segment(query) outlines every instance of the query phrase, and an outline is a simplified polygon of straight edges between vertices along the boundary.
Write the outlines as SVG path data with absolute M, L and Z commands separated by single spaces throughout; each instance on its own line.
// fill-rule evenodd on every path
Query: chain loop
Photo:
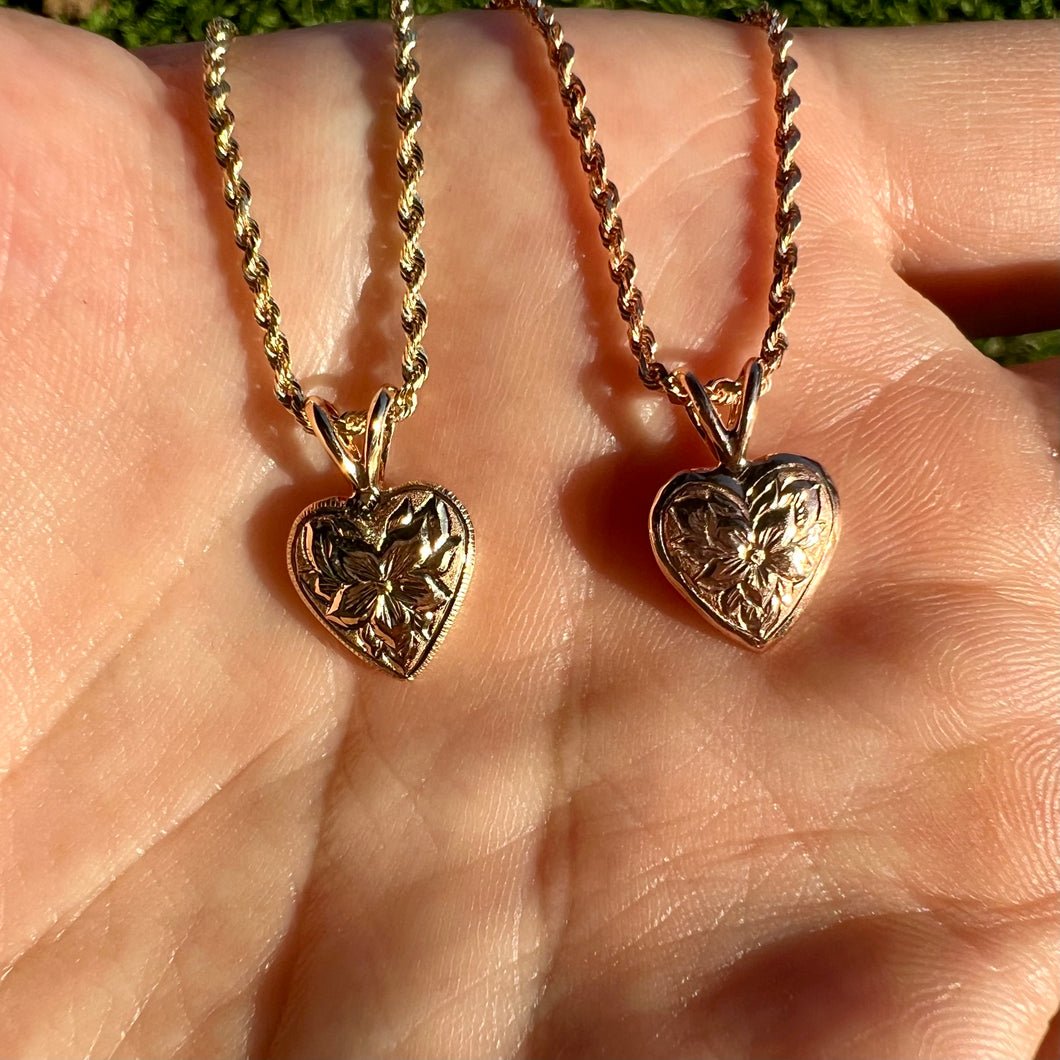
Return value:
M 659 360 L 657 340 L 645 319 L 643 296 L 636 283 L 637 265 L 626 245 L 617 188 L 607 175 L 604 153 L 597 138 L 596 118 L 586 104 L 586 86 L 573 71 L 574 52 L 551 8 L 542 0 L 490 0 L 490 8 L 519 10 L 542 38 L 558 81 L 559 93 L 567 111 L 569 129 L 579 148 L 581 164 L 589 183 L 590 196 L 600 218 L 599 233 L 608 256 L 610 276 L 618 289 L 618 309 L 626 325 L 631 351 L 637 360 L 639 378 L 648 389 L 663 391 L 671 402 L 688 406 L 688 392 L 678 381 L 679 369 L 672 371 Z M 802 175 L 792 157 L 800 135 L 793 118 L 801 100 L 790 85 L 797 64 L 788 54 L 792 41 L 785 17 L 766 4 L 745 17 L 745 21 L 765 29 L 772 56 L 772 73 L 776 88 L 775 109 L 779 120 L 775 139 L 778 161 L 775 183 L 778 199 L 776 218 L 777 233 L 773 256 L 774 278 L 769 291 L 770 320 L 759 353 L 765 388 L 788 346 L 785 323 L 795 298 L 792 280 L 797 264 L 797 249 L 793 236 L 801 218 L 793 197 Z M 741 399 L 741 382 L 721 377 L 703 385 L 713 402 L 722 405 L 736 405 Z
M 235 117 L 227 102 L 231 89 L 226 79 L 228 48 L 239 31 L 229 19 L 215 17 L 206 27 L 204 54 L 204 87 L 215 144 L 215 156 L 224 170 L 223 188 L 225 201 L 233 215 L 235 241 L 243 253 L 242 274 L 253 295 L 255 319 L 264 332 L 264 351 L 275 378 L 275 396 L 308 433 L 313 431 L 309 400 L 292 371 L 289 342 L 280 325 L 280 310 L 273 296 L 269 265 L 261 251 L 261 236 L 258 224 L 251 214 L 251 189 L 242 175 L 243 162 L 234 133 Z M 398 221 L 404 236 L 400 257 L 400 272 L 406 288 L 400 312 L 406 345 L 402 362 L 402 386 L 396 390 L 388 412 L 390 426 L 415 412 L 418 391 L 426 380 L 429 366 L 423 343 L 429 317 L 421 292 L 427 265 L 419 243 L 424 225 L 424 207 L 417 188 L 423 172 L 423 152 L 416 138 L 422 119 L 422 107 L 414 91 L 420 70 L 413 54 L 417 39 L 412 24 L 412 0 L 391 0 L 395 53 L 395 73 L 398 83 L 396 111 L 400 134 L 396 161 L 402 185 L 398 206 Z M 345 445 L 366 431 L 366 411 L 354 410 L 334 414 L 333 422 Z
M 578 145 L 612 278 L 617 288 L 617 302 L 642 382 L 648 389 L 662 391 L 672 402 L 688 405 L 687 391 L 658 356 L 658 343 L 645 318 L 643 295 L 636 283 L 637 265 L 627 247 L 617 188 L 609 178 L 593 112 L 587 106 L 585 85 L 573 71 L 574 52 L 552 10 L 541 0 L 491 0 L 491 7 L 519 9 L 543 37 L 568 115 L 569 128 Z M 264 333 L 264 351 L 275 378 L 275 395 L 307 431 L 313 430 L 306 408 L 308 400 L 291 368 L 289 341 L 280 326 L 280 310 L 273 296 L 269 264 L 261 252 L 261 230 L 250 213 L 251 191 L 242 174 L 242 160 L 234 133 L 234 116 L 228 104 L 230 87 L 225 78 L 228 47 L 239 31 L 228 19 L 218 18 L 208 23 L 204 50 L 205 88 L 217 159 L 224 170 L 224 200 L 233 213 L 235 241 L 243 253 L 242 272 L 254 298 L 254 316 Z M 395 44 L 395 74 L 399 83 L 396 110 L 400 133 L 397 162 L 402 188 L 398 206 L 399 224 L 404 235 L 399 268 L 406 287 L 400 315 L 405 338 L 401 385 L 390 408 L 392 424 L 411 415 L 430 368 L 423 342 L 429 319 L 421 292 L 427 268 L 420 241 L 424 225 L 424 207 L 417 188 L 423 172 L 423 153 L 417 139 L 423 110 L 414 90 L 421 70 L 413 54 L 417 37 L 412 25 L 412 0 L 390 0 Z M 788 346 L 785 324 L 794 302 L 793 277 L 797 267 L 797 246 L 793 238 L 801 217 L 794 196 L 802 175 L 792 157 L 801 137 L 793 119 L 801 101 L 790 85 L 797 65 L 789 54 L 792 39 L 784 16 L 766 4 L 744 17 L 746 22 L 764 28 L 772 55 L 772 74 L 776 89 L 776 238 L 773 256 L 774 274 L 768 297 L 770 318 L 759 353 L 766 387 Z M 734 406 L 740 399 L 740 381 L 720 377 L 704 385 L 713 402 Z M 350 440 L 365 432 L 366 413 L 357 409 L 336 414 L 336 427 Z

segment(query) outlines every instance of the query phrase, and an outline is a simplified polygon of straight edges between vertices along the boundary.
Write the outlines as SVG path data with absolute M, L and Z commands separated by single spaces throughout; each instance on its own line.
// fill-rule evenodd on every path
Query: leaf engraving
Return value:
M 469 521 L 455 499 L 434 487 L 414 486 L 390 491 L 369 507 L 354 500 L 325 502 L 306 510 L 292 533 L 292 575 L 304 598 L 325 624 L 353 649 L 397 676 L 410 677 L 431 651 L 458 599 L 473 545 Z

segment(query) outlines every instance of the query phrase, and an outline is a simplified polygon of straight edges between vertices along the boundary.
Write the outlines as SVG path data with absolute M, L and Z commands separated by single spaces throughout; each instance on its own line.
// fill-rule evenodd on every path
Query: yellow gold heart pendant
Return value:
M 652 506 L 650 525 L 652 548 L 662 571 L 687 600 L 723 633 L 752 648 L 762 648 L 785 633 L 804 606 L 827 567 L 839 534 L 839 499 L 834 485 L 820 464 L 803 457 L 780 453 L 749 463 L 743 455 L 761 386 L 761 367 L 757 360 L 750 362 L 742 377 L 742 401 L 733 427 L 725 427 L 702 385 L 690 373 L 681 377 L 689 397 L 689 416 L 723 461 L 719 467 L 681 472 L 663 487 Z
M 385 389 L 378 393 L 368 414 L 363 461 L 353 455 L 336 430 L 333 409 L 314 398 L 306 405 L 314 431 L 355 487 L 351 498 L 333 497 L 309 505 L 295 521 L 288 542 L 289 573 L 301 598 L 318 620 L 353 654 L 397 677 L 411 679 L 427 663 L 443 639 L 463 601 L 474 565 L 474 532 L 467 511 L 452 493 L 433 484 L 413 483 L 385 490 L 381 484 L 389 442 L 387 415 L 391 392 Z

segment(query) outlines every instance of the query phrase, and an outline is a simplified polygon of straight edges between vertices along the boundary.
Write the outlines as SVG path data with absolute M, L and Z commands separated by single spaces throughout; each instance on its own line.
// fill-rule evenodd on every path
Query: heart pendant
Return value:
M 725 633 L 754 648 L 761 648 L 785 633 L 809 597 L 816 580 L 824 573 L 839 532 L 839 504 L 834 485 L 819 464 L 802 457 L 781 453 L 734 469 L 694 470 L 678 474 L 659 492 L 651 511 L 651 537 L 654 554 L 664 573 L 693 606 Z
M 653 552 L 664 574 L 702 615 L 725 633 L 746 646 L 761 649 L 788 630 L 826 568 L 839 533 L 839 500 L 834 484 L 819 464 L 801 456 L 780 454 L 749 462 L 744 455 L 763 383 L 763 367 L 757 358 L 747 362 L 740 378 L 739 398 L 731 426 L 724 423 L 706 388 L 689 372 L 676 373 L 692 423 L 718 456 L 721 467 L 686 471 L 672 478 L 657 495 L 649 518 Z
M 376 393 L 365 418 L 363 457 L 355 453 L 340 429 L 340 417 L 328 403 L 313 397 L 304 407 L 312 430 L 354 487 L 351 498 L 333 497 L 309 505 L 296 520 L 288 540 L 288 571 L 301 598 L 325 628 L 358 657 L 395 676 L 411 680 L 433 655 L 460 607 L 474 567 L 474 531 L 467 511 L 454 495 L 441 487 L 420 482 L 384 489 L 383 474 L 391 440 L 393 389 L 383 388 Z
M 324 626 L 357 656 L 398 677 L 410 679 L 425 665 L 444 637 L 463 600 L 474 564 L 474 532 L 467 512 L 454 495 L 434 485 L 415 483 L 365 496 L 327 498 L 308 506 L 295 522 L 289 540 L 289 571 L 301 598 Z

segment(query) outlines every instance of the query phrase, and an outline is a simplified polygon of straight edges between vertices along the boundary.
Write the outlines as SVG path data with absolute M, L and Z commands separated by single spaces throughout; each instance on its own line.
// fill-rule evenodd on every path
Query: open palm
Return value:
M 284 570 L 287 529 L 304 505 L 344 489 L 322 449 L 276 405 L 221 195 L 193 46 L 130 55 L 87 34 L 7 11 L 0 18 L 0 329 L 4 351 L 0 763 L 0 1054 L 7 1056 L 352 1056 L 1023 1057 L 1033 1054 L 1056 1005 L 1056 368 L 1008 372 L 977 354 L 948 316 L 979 330 L 1056 324 L 1056 25 L 798 34 L 803 228 L 791 351 L 763 405 L 750 452 L 799 451 L 827 466 L 844 502 L 844 535 L 826 581 L 790 636 L 760 656 L 713 634 L 657 572 L 646 536 L 650 499 L 672 473 L 710 461 L 684 416 L 638 386 L 576 155 L 540 44 L 513 14 L 447 16 L 422 26 L 429 377 L 417 415 L 397 429 L 388 479 L 437 481 L 467 504 L 480 549 L 466 604 L 438 655 L 411 685 L 354 663 L 301 605 Z M 568 17 L 665 362 L 728 375 L 756 348 L 765 321 L 772 211 L 769 59 L 758 31 L 661 16 L 573 14 Z M 393 89 L 387 28 L 355 25 L 236 42 L 230 69 L 233 109 L 297 372 L 308 389 L 357 405 L 398 373 Z

